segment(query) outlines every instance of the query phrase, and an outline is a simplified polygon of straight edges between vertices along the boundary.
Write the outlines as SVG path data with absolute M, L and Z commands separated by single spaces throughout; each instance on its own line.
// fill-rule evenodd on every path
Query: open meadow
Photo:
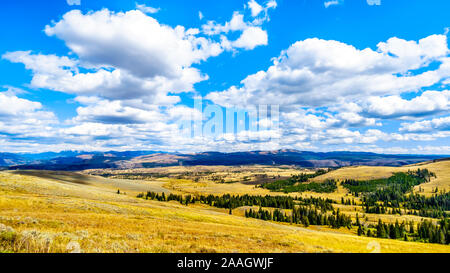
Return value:
M 299 197 L 320 197 L 335 200 L 333 207 L 355 220 L 357 214 L 365 224 L 376 224 L 379 218 L 388 223 L 399 221 L 419 223 L 424 217 L 413 215 L 398 215 L 363 213 L 359 198 L 352 197 L 346 188 L 339 184 L 336 191 L 329 193 L 306 192 L 292 193 L 274 192 L 259 186 L 259 184 L 301 173 L 306 171 L 288 167 L 281 168 L 260 166 L 244 167 L 176 167 L 130 170 L 92 170 L 79 173 L 47 171 L 0 171 L 0 252 L 7 252 L 450 252 L 450 245 L 357 236 L 356 226 L 336 228 L 261 220 L 245 217 L 245 212 L 253 206 L 237 206 L 230 215 L 228 209 L 210 206 L 203 203 L 182 204 L 176 201 L 162 202 L 137 198 L 137 194 L 147 192 L 186 195 L 221 195 L 225 194 L 240 195 L 263 195 Z M 337 179 L 350 178 L 361 179 L 387 177 L 395 172 L 419 167 L 419 165 L 396 168 L 386 167 L 353 167 L 339 169 L 316 177 L 310 181 L 324 181 L 331 178 Z M 422 164 L 419 168 L 427 168 L 435 172 L 437 177 L 420 186 L 425 190 L 424 194 L 430 194 L 433 188 L 448 189 L 450 185 L 450 160 L 432 163 Z M 337 201 L 343 198 L 352 199 L 355 204 L 341 204 Z

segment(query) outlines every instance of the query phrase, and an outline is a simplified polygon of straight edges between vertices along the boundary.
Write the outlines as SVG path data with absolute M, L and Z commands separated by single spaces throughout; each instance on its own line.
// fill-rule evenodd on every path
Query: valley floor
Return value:
M 346 229 L 335 230 L 315 227 L 305 228 L 297 225 L 283 224 L 242 217 L 237 210 L 236 215 L 229 215 L 228 211 L 198 204 L 185 206 L 175 202 L 161 202 L 144 200 L 136 198 L 136 193 L 146 187 L 153 190 L 163 186 L 160 182 L 125 180 L 115 180 L 112 185 L 98 180 L 94 177 L 85 183 L 70 180 L 61 173 L 62 177 L 36 176 L 4 170 L 0 175 L 0 252 L 178 252 L 450 252 L 450 246 L 355 236 Z M 117 194 L 117 188 L 122 188 L 121 194 Z

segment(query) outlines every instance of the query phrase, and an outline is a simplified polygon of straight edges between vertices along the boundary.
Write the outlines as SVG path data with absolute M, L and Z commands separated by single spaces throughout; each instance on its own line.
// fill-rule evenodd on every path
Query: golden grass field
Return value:
M 330 178 L 339 179 L 349 179 L 364 180 L 390 177 L 395 172 L 399 172 L 411 170 L 415 170 L 419 168 L 425 168 L 437 174 L 437 178 L 432 178 L 430 182 L 414 187 L 417 193 L 420 186 L 422 189 L 424 194 L 428 195 L 432 194 L 432 192 L 436 187 L 440 190 L 450 191 L 450 160 L 445 161 L 429 162 L 425 162 L 417 164 L 398 167 L 359 166 L 342 168 L 314 178 L 313 181 L 323 181 Z
M 151 201 L 135 198 L 136 194 L 147 190 L 163 192 L 214 194 L 228 193 L 239 194 L 269 194 L 267 190 L 240 183 L 219 183 L 166 177 L 150 180 L 140 180 L 110 179 L 78 173 L 35 171 L 0 171 L 0 252 L 198 252 L 450 252 L 450 246 L 445 245 L 359 237 L 354 230 L 310 226 L 306 228 L 298 225 L 283 224 L 242 217 L 244 208 L 236 209 L 231 216 L 226 210 L 199 204 L 185 206 L 175 202 L 163 202 Z M 343 178 L 355 171 L 353 178 L 379 177 L 386 176 L 395 171 L 416 166 L 398 168 L 370 167 L 344 168 L 326 174 L 318 180 L 328 177 Z M 428 183 L 443 188 L 449 187 L 450 167 L 449 162 L 437 162 L 421 166 L 436 172 L 438 178 Z M 368 215 L 368 222 L 376 222 L 379 216 L 385 221 L 406 220 L 420 221 L 420 216 Z M 272 175 L 286 175 L 300 170 L 270 167 L 266 171 Z M 345 213 L 362 216 L 359 207 L 337 205 Z M 336 193 L 320 195 L 336 199 L 342 197 L 351 198 L 341 186 Z M 217 167 L 216 171 L 237 175 L 227 167 Z M 245 169 L 246 177 L 256 169 Z M 425 183 L 422 188 L 434 188 Z M 319 195 L 314 193 L 303 193 L 307 195 Z

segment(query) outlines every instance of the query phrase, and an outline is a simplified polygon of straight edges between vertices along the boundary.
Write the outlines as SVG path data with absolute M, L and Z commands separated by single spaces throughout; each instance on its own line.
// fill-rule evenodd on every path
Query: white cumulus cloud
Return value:
M 402 125 L 400 129 L 400 131 L 411 132 L 419 132 L 417 133 L 426 132 L 431 132 L 435 130 L 442 131 L 450 131 L 450 117 L 444 117 L 440 118 L 436 118 L 429 120 L 420 121 L 411 123 L 402 123 Z
M 398 95 L 382 97 L 369 97 L 365 103 L 364 110 L 369 115 L 378 117 L 387 118 L 410 117 L 417 117 L 434 114 L 450 110 L 450 91 L 445 90 L 443 91 L 426 91 L 422 94 L 410 100 L 403 99 Z
M 247 4 L 251 11 L 251 15 L 254 17 L 258 16 L 264 9 L 263 7 L 254 0 L 252 0 L 247 3 L 249 4 Z
M 269 20 L 268 11 L 270 9 L 275 9 L 277 6 L 277 2 L 273 0 L 268 2 L 263 6 L 259 4 L 256 1 L 252 0 L 248 2 L 247 6 L 250 10 L 251 15 L 254 19 L 251 21 L 245 21 L 244 14 L 239 11 L 234 11 L 231 20 L 222 24 L 218 23 L 215 21 L 211 20 L 202 26 L 202 32 L 208 35 L 221 35 L 222 43 L 221 42 L 222 47 L 228 50 L 233 50 L 237 48 L 241 48 L 247 50 L 251 50 L 258 46 L 267 45 L 268 43 L 268 35 L 266 31 L 262 29 L 261 25 Z M 230 41 L 226 35 L 231 32 L 241 32 L 240 36 L 237 39 Z
M 340 0 L 332 0 L 330 1 L 325 1 L 324 3 L 324 7 L 327 8 L 334 5 L 338 5 L 340 4 Z
M 72 5 L 70 6 L 75 5 L 81 5 L 81 0 L 66 0 L 68 5 Z
M 158 12 L 160 9 L 161 8 L 156 8 L 148 6 L 144 5 L 146 4 L 141 4 L 135 3 L 137 9 L 145 13 L 153 14 Z
M 84 14 L 77 10 L 70 11 L 63 16 L 61 20 L 45 27 L 45 33 L 50 36 L 55 36 L 63 40 L 72 51 L 78 59 L 63 56 L 35 54 L 29 51 L 10 52 L 3 55 L 4 59 L 25 64 L 26 68 L 33 72 L 32 86 L 86 96 L 99 96 L 110 99 L 129 98 L 145 98 L 156 103 L 173 103 L 178 101 L 178 97 L 168 97 L 167 93 L 187 92 L 193 90 L 193 85 L 208 78 L 205 74 L 192 66 L 219 54 L 224 51 L 219 43 L 206 38 L 197 36 L 199 30 L 191 29 L 186 29 L 182 26 L 172 27 L 161 24 L 155 19 L 137 10 L 117 13 L 105 9 Z
M 282 51 L 279 57 L 274 59 L 273 64 L 265 71 L 260 71 L 243 79 L 241 87 L 233 86 L 222 92 L 213 92 L 209 94 L 208 98 L 219 104 L 225 105 L 252 104 L 269 104 L 275 101 L 281 105 L 296 105 L 306 107 L 317 107 L 334 105 L 352 100 L 362 99 L 372 96 L 397 95 L 409 91 L 417 91 L 421 88 L 431 86 L 450 77 L 450 60 L 448 53 L 447 39 L 445 35 L 432 35 L 416 42 L 393 38 L 384 43 L 379 43 L 376 51 L 369 48 L 360 50 L 350 45 L 336 41 L 313 38 L 296 42 L 286 50 Z M 432 61 L 440 63 L 437 69 L 427 68 Z M 424 68 L 422 72 L 410 73 L 420 68 Z

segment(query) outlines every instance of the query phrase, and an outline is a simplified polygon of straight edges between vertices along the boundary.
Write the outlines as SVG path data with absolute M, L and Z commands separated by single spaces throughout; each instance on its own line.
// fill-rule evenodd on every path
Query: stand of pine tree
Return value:
M 341 213 L 339 209 L 337 211 L 333 210 L 332 214 L 328 214 L 322 211 L 318 211 L 317 208 L 313 208 L 309 206 L 299 206 L 294 208 L 290 214 L 284 213 L 280 210 L 276 209 L 272 212 L 265 210 L 260 207 L 258 211 L 255 211 L 251 209 L 245 212 L 245 216 L 249 218 L 254 218 L 264 220 L 270 220 L 280 222 L 285 222 L 289 223 L 302 224 L 306 227 L 310 225 L 326 225 L 335 228 L 346 227 L 350 229 L 352 226 L 351 217 Z

